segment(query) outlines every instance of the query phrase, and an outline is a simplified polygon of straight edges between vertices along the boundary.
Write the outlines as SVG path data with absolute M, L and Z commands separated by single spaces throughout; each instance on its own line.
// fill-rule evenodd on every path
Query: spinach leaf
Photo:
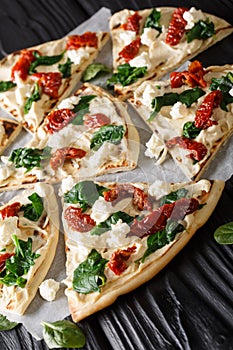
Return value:
M 59 63 L 58 68 L 62 75 L 62 78 L 67 78 L 71 76 L 71 65 L 74 63 L 69 59 L 71 58 L 67 58 L 67 60 L 64 64 L 60 64 Z
M 223 225 L 222 225 L 215 230 L 214 235 L 214 239 L 220 244 L 233 244 L 233 222 L 230 222 Z
M 73 110 L 72 111 L 77 114 L 75 118 L 71 121 L 72 124 L 77 125 L 82 125 L 83 123 L 83 118 L 86 113 L 89 113 L 89 107 L 90 101 L 94 99 L 97 96 L 95 95 L 88 95 L 86 96 L 81 96 L 78 104 L 74 106 Z
M 36 60 L 31 63 L 29 70 L 29 74 L 32 74 L 36 72 L 36 70 L 35 68 L 42 65 L 48 66 L 51 65 L 58 63 L 63 57 L 65 51 L 58 55 L 50 56 L 42 56 L 36 51 L 34 51 L 33 54 L 36 59 Z
M 5 316 L 1 314 L 0 315 L 0 331 L 5 331 L 10 330 L 14 328 L 18 325 L 18 323 L 9 321 L 6 316 Z
M 153 253 L 157 250 L 160 249 L 174 240 L 177 234 L 177 233 L 181 232 L 185 230 L 184 226 L 174 221 L 170 221 L 168 220 L 167 224 L 164 230 L 159 231 L 152 235 L 147 238 L 147 249 L 141 258 L 137 261 L 143 263 L 147 257 Z
M 159 205 L 161 206 L 165 204 L 169 204 L 173 203 L 178 200 L 187 196 L 188 190 L 184 188 L 181 188 L 168 194 L 164 196 L 160 199 L 160 203 Z
M 40 96 L 39 86 L 38 83 L 35 83 L 31 96 L 29 97 L 28 98 L 24 106 L 24 112 L 25 114 L 29 113 L 30 109 L 31 109 L 32 103 L 37 101 L 40 100 L 41 97 Z
M 12 88 L 16 86 L 18 84 L 11 82 L 13 81 L 0 81 L 0 92 L 5 92 Z
M 19 148 L 15 150 L 13 150 L 9 158 L 9 161 L 13 162 L 16 168 L 24 167 L 28 170 L 26 172 L 30 171 L 31 170 L 35 167 L 41 167 L 41 161 L 49 159 L 51 156 L 51 148 L 49 147 L 45 147 L 44 149 L 32 148 Z
M 194 87 L 196 88 L 186 90 L 182 92 L 179 96 L 179 101 L 184 104 L 188 107 L 190 107 L 192 104 L 193 103 L 197 101 L 201 96 L 205 95 L 205 93 L 201 88 L 197 87 Z
M 42 214 L 44 209 L 42 198 L 36 193 L 34 193 L 28 197 L 28 199 L 33 203 L 21 206 L 20 210 L 24 211 L 24 217 L 25 217 L 30 220 L 34 221 L 38 221 Z
M 112 77 L 107 80 L 107 85 L 108 87 L 112 87 L 116 84 L 118 83 L 122 85 L 122 86 L 126 86 L 131 84 L 133 83 L 145 75 L 147 71 L 147 67 L 146 66 L 142 67 L 132 67 L 127 63 L 120 65 L 117 68 L 117 72 L 112 75 Z
M 40 255 L 33 252 L 32 249 L 32 239 L 30 238 L 26 241 L 20 240 L 16 235 L 12 235 L 12 239 L 15 246 L 15 255 L 6 260 L 5 269 L 4 271 L 5 275 L 0 277 L 0 283 L 7 285 L 7 286 L 16 285 L 20 286 L 22 288 L 26 285 L 27 280 L 23 277 L 35 263 L 35 259 L 37 259 Z
M 144 26 L 144 28 L 151 28 L 156 29 L 160 34 L 162 31 L 162 27 L 160 23 L 161 13 L 159 10 L 158 12 L 156 8 L 154 8 L 151 12 L 149 16 L 146 19 Z
M 83 75 L 82 81 L 83 80 L 85 82 L 89 81 L 96 77 L 96 76 L 101 74 L 102 73 L 109 73 L 110 71 L 110 69 L 105 65 L 101 63 L 92 63 L 94 64 L 90 64 L 86 69 Z
M 104 269 L 106 264 L 108 260 L 102 258 L 102 256 L 93 248 L 86 260 L 78 265 L 74 272 L 73 277 L 73 289 L 79 293 L 86 294 L 94 292 L 101 292 L 101 287 L 105 285 L 106 281 L 106 277 L 104 274 Z
M 187 42 L 189 43 L 195 39 L 200 39 L 204 40 L 208 38 L 213 36 L 215 34 L 215 30 L 214 23 L 209 21 L 209 19 L 205 20 L 207 21 L 200 20 L 195 24 L 193 28 L 192 28 L 187 32 L 186 33 Z
M 190 139 L 193 139 L 197 137 L 201 131 L 201 129 L 196 127 L 194 122 L 186 122 L 183 126 L 183 136 Z
M 57 348 L 80 348 L 84 346 L 86 341 L 85 336 L 82 330 L 76 325 L 74 323 L 67 320 L 62 320 L 54 322 L 42 322 L 43 330 L 43 336 L 45 341 L 47 345 L 50 349 Z
M 228 111 L 227 105 L 230 103 L 233 103 L 233 96 L 231 96 L 229 92 L 233 87 L 233 74 L 232 72 L 228 72 L 225 76 L 223 76 L 220 78 L 212 78 L 212 82 L 210 86 L 210 90 L 212 91 L 216 90 L 220 90 L 222 93 L 223 98 L 220 104 L 221 109 L 225 110 L 223 111 Z
M 95 151 L 99 149 L 104 142 L 107 142 L 115 144 L 119 144 L 121 141 L 124 135 L 125 131 L 124 127 L 121 125 L 113 125 L 109 124 L 111 125 L 106 125 L 99 128 L 99 130 L 94 133 L 92 138 L 91 141 L 90 148 L 95 150 Z
M 72 189 L 65 194 L 64 195 L 64 202 L 66 203 L 79 204 L 79 207 L 83 209 L 82 210 L 83 212 L 87 210 L 88 206 L 90 206 L 91 207 L 94 203 L 99 197 L 99 196 L 103 194 L 103 192 L 107 191 L 108 189 L 102 186 L 100 186 L 92 181 L 83 181 L 78 183 L 72 188 Z
M 101 235 L 106 232 L 110 230 L 111 230 L 111 225 L 113 224 L 117 224 L 118 220 L 120 219 L 124 222 L 128 224 L 132 223 L 134 219 L 134 217 L 127 214 L 127 213 L 120 211 L 117 212 L 112 214 L 109 218 L 95 226 L 90 232 L 91 235 Z

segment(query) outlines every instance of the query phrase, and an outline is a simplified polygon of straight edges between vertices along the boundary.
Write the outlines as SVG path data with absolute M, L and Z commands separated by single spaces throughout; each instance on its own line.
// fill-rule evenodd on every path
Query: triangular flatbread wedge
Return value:
M 58 40 L 44 43 L 40 45 L 18 51 L 8 55 L 0 62 L 0 74 L 1 78 L 0 85 L 0 107 L 6 110 L 29 131 L 34 133 L 43 120 L 46 114 L 62 99 L 69 95 L 76 87 L 88 65 L 92 63 L 109 38 L 108 32 L 87 32 L 80 35 L 71 35 Z
M 137 165 L 140 144 L 138 133 L 127 112 L 126 104 L 114 98 L 103 89 L 86 83 L 72 96 L 62 101 L 57 108 L 47 115 L 44 122 L 39 128 L 34 138 L 27 147 L 13 150 L 10 157 L 1 157 L 5 163 L 0 168 L 0 190 L 7 188 L 40 181 L 52 183 L 57 183 L 70 174 L 78 179 L 93 178 L 99 175 L 134 169 Z
M 113 61 L 114 75 L 109 80 L 109 85 L 114 86 L 114 90 L 121 98 L 125 99 L 130 96 L 136 87 L 140 86 L 144 80 L 159 79 L 167 73 L 175 69 L 186 61 L 194 57 L 233 32 L 233 26 L 220 18 L 193 8 L 189 9 L 184 7 L 177 8 L 171 7 L 154 8 L 136 11 L 126 9 L 116 13 L 110 18 L 110 29 L 113 45 Z
M 2 154 L 7 147 L 9 147 L 19 134 L 22 128 L 22 126 L 15 121 L 11 120 L 7 118 L 0 117 L 0 155 Z
M 169 80 L 163 81 L 151 81 L 145 82 L 135 90 L 134 96 L 130 101 L 143 119 L 150 128 L 154 132 L 147 144 L 146 155 L 157 160 L 160 165 L 166 158 L 166 153 L 170 154 L 178 166 L 189 179 L 199 179 L 207 168 L 220 147 L 223 145 L 232 134 L 233 130 L 233 65 L 217 66 L 212 66 L 204 69 L 199 61 L 195 61 L 190 64 L 188 69 L 182 72 L 172 72 Z
M 33 299 L 41 283 L 45 277 L 52 263 L 56 250 L 59 234 L 59 221 L 58 208 L 55 195 L 52 186 L 47 184 L 38 184 L 33 188 L 24 190 L 0 207 L 0 276 L 0 311 L 13 313 L 22 315 Z
M 223 181 L 217 181 L 202 180 L 195 182 L 171 184 L 157 181 L 151 184 L 145 183 L 105 183 L 86 181 L 77 183 L 63 180 L 60 193 L 63 197 L 63 211 L 62 218 L 65 235 L 67 260 L 66 265 L 67 277 L 65 281 L 67 288 L 65 292 L 67 296 L 72 318 L 76 322 L 112 304 L 117 297 L 133 290 L 154 277 L 187 243 L 192 237 L 198 228 L 206 222 L 212 213 L 221 195 L 224 185 Z

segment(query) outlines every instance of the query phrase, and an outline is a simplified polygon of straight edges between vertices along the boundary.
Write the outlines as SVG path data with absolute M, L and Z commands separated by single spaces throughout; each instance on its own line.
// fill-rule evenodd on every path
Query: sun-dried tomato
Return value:
M 206 96 L 201 104 L 197 110 L 194 122 L 194 125 L 198 128 L 202 129 L 206 129 L 211 126 L 217 124 L 217 122 L 215 121 L 210 119 L 213 112 L 213 109 L 216 108 L 220 105 L 222 98 L 222 94 L 220 90 L 215 90 L 210 93 Z
M 57 132 L 67 126 L 70 121 L 75 118 L 75 113 L 71 110 L 67 108 L 62 108 L 64 109 L 60 109 L 52 111 L 46 116 L 47 122 L 46 126 L 46 130 L 51 134 L 53 134 L 55 132 Z
M 134 245 L 131 247 L 126 248 L 128 249 L 122 249 L 124 250 L 119 249 L 115 252 L 113 253 L 109 262 L 108 263 L 108 267 L 117 275 L 121 275 L 128 267 L 126 263 L 126 262 L 135 251 L 136 250 L 136 246 Z
M 61 85 L 62 80 L 62 76 L 60 72 L 49 72 L 47 73 L 35 73 L 30 76 L 31 79 L 38 82 L 39 86 L 41 86 L 43 93 L 44 93 L 53 98 L 57 98 L 58 96 L 58 92 Z
M 121 28 L 125 30 L 135 31 L 137 35 L 138 33 L 139 35 L 140 25 L 140 20 L 143 18 L 137 13 L 139 12 L 135 12 L 135 13 L 127 18 L 127 22 L 121 25 Z
M 87 32 L 81 35 L 74 35 L 68 36 L 67 40 L 66 49 L 69 50 L 76 50 L 80 48 L 80 47 L 84 47 L 87 46 L 97 48 L 98 46 L 98 38 L 95 32 Z
M 130 44 L 124 47 L 119 53 L 119 57 L 124 59 L 125 62 L 127 62 L 134 58 L 138 53 L 139 52 L 140 44 L 141 43 L 140 38 L 136 38 L 138 39 L 133 40 Z
M 35 61 L 36 59 L 36 58 L 33 54 L 34 51 L 36 50 L 29 50 L 25 49 L 20 52 L 20 56 L 16 63 L 14 65 L 11 72 L 11 80 L 14 81 L 15 79 L 15 74 L 17 73 L 22 80 L 25 81 L 27 77 L 28 73 L 31 63 Z M 39 51 L 36 51 L 37 53 L 39 53 Z
M 173 46 L 177 45 L 180 41 L 182 37 L 185 32 L 185 26 L 187 25 L 187 21 L 183 18 L 184 11 L 188 11 L 188 9 L 183 7 L 179 7 L 181 8 L 176 8 L 173 13 L 172 16 L 168 29 L 166 37 L 165 42 L 171 46 Z
M 82 158 L 86 155 L 86 151 L 83 150 L 78 148 L 70 147 L 65 147 L 63 148 L 57 149 L 53 154 L 50 160 L 50 165 L 53 170 L 57 170 L 60 166 L 62 166 L 65 160 L 68 159 Z
M 64 217 L 67 221 L 68 225 L 72 230 L 82 232 L 87 232 L 91 230 L 96 224 L 89 214 L 82 213 L 82 209 L 71 206 L 69 206 L 65 211 Z
M 106 125 L 110 124 L 110 118 L 104 114 L 102 113 L 97 113 L 92 115 L 86 114 L 84 118 L 84 125 L 88 127 L 89 128 L 97 128 Z
M 0 211 L 0 215 L 3 220 L 8 217 L 10 217 L 17 216 L 20 210 L 21 204 L 19 202 L 15 202 L 15 203 L 10 204 L 6 206 L 2 209 Z
M 189 151 L 189 155 L 186 156 L 196 161 L 199 161 L 203 159 L 207 153 L 207 149 L 205 145 L 192 139 L 187 138 L 185 137 L 177 136 L 167 141 L 166 144 L 167 148 L 173 148 L 174 146 L 178 146 L 184 149 L 190 150 Z
M 4 254 L 0 254 L 0 272 L 2 272 L 5 267 L 6 261 L 8 259 L 12 256 L 16 254 L 13 253 L 2 253 Z
M 204 79 L 203 76 L 205 75 L 205 71 L 202 65 L 198 60 L 191 62 L 187 70 L 180 72 L 172 72 L 170 75 L 170 83 L 172 88 L 176 88 L 180 87 L 185 84 L 190 86 L 191 87 L 199 86 L 203 88 L 207 87 L 207 83 Z

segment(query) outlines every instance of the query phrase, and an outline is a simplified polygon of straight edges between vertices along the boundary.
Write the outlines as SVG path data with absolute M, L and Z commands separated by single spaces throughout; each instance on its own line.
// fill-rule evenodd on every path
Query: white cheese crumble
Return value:
M 145 155 L 146 156 L 151 158 L 155 158 L 157 160 L 157 164 L 161 164 L 164 161 L 167 154 L 167 148 L 163 141 L 164 140 L 161 140 L 158 134 L 154 132 L 149 140 L 146 144 L 147 150 L 146 148 Z
M 194 8 L 193 6 L 189 11 L 185 11 L 183 14 L 183 19 L 187 21 L 187 23 L 185 27 L 186 30 L 188 30 L 194 27 L 194 26 L 199 20 L 203 20 L 206 18 L 201 10 L 196 10 L 195 6 Z
M 141 53 L 141 54 L 135 57 L 131 60 L 129 62 L 130 66 L 133 67 L 142 67 L 146 66 L 149 71 L 151 65 L 148 53 L 144 52 Z
M 66 193 L 72 189 L 76 182 L 72 176 L 70 175 L 67 176 L 67 177 L 62 180 L 60 189 L 59 190 L 59 196 L 61 196 Z
M 149 195 L 150 195 L 156 198 L 157 200 L 161 198 L 165 195 L 166 195 L 171 192 L 171 185 L 168 183 L 164 182 L 160 180 L 156 180 L 150 185 L 148 191 Z
M 135 31 L 125 30 L 119 33 L 119 40 L 122 42 L 123 46 L 126 46 L 130 44 L 135 38 L 136 40 L 136 33 Z
M 179 101 L 173 105 L 171 109 L 170 114 L 171 115 L 173 119 L 177 119 L 187 117 L 187 116 L 189 113 L 189 111 L 185 104 L 184 104 Z
M 57 109 L 73 109 L 74 107 L 74 105 L 78 104 L 80 100 L 80 96 L 72 96 L 70 97 L 65 99 L 61 101 L 57 107 Z
M 52 301 L 55 300 L 57 291 L 59 290 L 60 284 L 60 283 L 52 279 L 46 279 L 48 280 L 44 280 L 39 287 L 39 291 L 42 298 L 48 301 Z
M 18 217 L 14 216 L 12 217 L 8 217 L 3 220 L 1 218 L 0 223 L 0 249 L 4 248 L 9 244 L 12 242 L 12 235 L 16 235 L 19 236 L 20 234 L 20 230 L 17 225 L 18 223 Z
M 144 45 L 148 46 L 152 45 L 154 41 L 155 41 L 159 34 L 159 33 L 156 29 L 152 28 L 144 28 L 144 30 L 141 36 L 141 43 Z
M 90 55 L 86 48 L 82 47 L 81 47 L 77 50 L 67 50 L 67 54 L 71 61 L 76 65 L 80 65 L 83 61 L 88 59 Z
M 107 246 L 112 247 L 118 247 L 124 245 L 125 240 L 127 243 L 129 239 L 125 237 L 127 236 L 127 235 L 130 231 L 130 226 L 126 223 L 122 222 L 122 221 L 120 218 L 117 223 L 114 226 L 112 223 L 111 227 L 111 231 L 109 232 L 109 236 L 106 240 Z

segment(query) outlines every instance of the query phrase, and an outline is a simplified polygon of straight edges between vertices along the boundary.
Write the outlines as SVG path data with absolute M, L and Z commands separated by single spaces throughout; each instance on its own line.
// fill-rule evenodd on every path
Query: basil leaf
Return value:
M 196 127 L 194 122 L 186 122 L 183 126 L 183 133 L 182 137 L 183 136 L 190 139 L 194 139 L 198 136 L 201 131 L 201 129 Z
M 18 325 L 18 323 L 9 321 L 6 316 L 5 316 L 1 314 L 0 315 L 0 331 L 5 331 L 10 330 L 14 328 Z
M 194 27 L 187 32 L 186 33 L 187 42 L 189 43 L 195 39 L 200 39 L 204 40 L 208 38 L 213 36 L 215 34 L 215 30 L 214 23 L 209 21 L 209 19 L 205 20 L 207 21 L 199 20 L 194 26 Z
M 43 329 L 43 336 L 45 341 L 47 345 L 50 349 L 55 348 L 80 348 L 84 346 L 86 341 L 85 336 L 82 330 L 76 325 L 74 323 L 67 320 L 60 320 L 62 321 L 50 322 L 41 322 Z
M 16 86 L 18 84 L 11 82 L 13 81 L 0 81 L 0 92 L 5 92 L 12 88 Z
M 28 197 L 28 199 L 33 203 L 21 206 L 20 210 L 24 211 L 24 217 L 32 221 L 38 221 L 42 214 L 44 210 L 43 202 L 41 197 L 36 193 L 34 193 Z
M 104 269 L 106 264 L 108 260 L 102 258 L 102 256 L 93 248 L 86 260 L 78 265 L 78 267 L 74 270 L 73 279 L 73 288 L 76 292 L 84 294 L 95 292 L 100 292 L 102 287 L 106 282 L 106 277 L 104 274 Z
M 178 200 L 187 196 L 188 190 L 184 188 L 181 188 L 168 194 L 164 196 L 160 199 L 160 201 L 159 205 L 161 206 L 165 204 L 169 204 L 173 203 Z
M 142 67 L 132 67 L 127 63 L 124 64 L 117 67 L 117 72 L 112 75 L 112 77 L 107 80 L 107 87 L 111 87 L 118 83 L 122 85 L 122 86 L 126 86 L 131 84 L 133 83 L 145 75 L 147 71 L 147 67 L 146 66 Z
M 144 28 L 151 28 L 156 29 L 160 34 L 162 31 L 162 27 L 160 23 L 161 13 L 159 10 L 158 12 L 156 8 L 154 8 L 151 12 L 149 16 L 146 19 L 144 26 Z
M 49 159 L 51 156 L 51 148 L 49 147 L 45 147 L 44 149 L 32 148 L 19 148 L 15 150 L 13 150 L 9 158 L 9 161 L 13 162 L 16 168 L 24 167 L 28 170 L 26 172 L 30 171 L 31 170 L 35 167 L 40 167 L 41 165 L 41 161 Z
M 77 125 L 82 125 L 83 123 L 83 118 L 85 114 L 89 113 L 89 107 L 90 101 L 94 99 L 97 96 L 95 95 L 88 95 L 86 96 L 81 96 L 78 104 L 74 106 L 73 110 L 72 111 L 77 114 L 75 118 L 71 121 L 72 124 Z
M 227 105 L 230 103 L 233 103 L 233 96 L 231 96 L 229 92 L 233 87 L 233 74 L 232 72 L 228 72 L 225 76 L 223 76 L 220 78 L 212 78 L 212 82 L 210 86 L 210 90 L 212 91 L 216 90 L 220 90 L 222 93 L 223 98 L 220 104 L 221 109 L 225 110 L 223 111 L 228 111 Z
M 179 101 L 184 104 L 188 107 L 190 107 L 192 104 L 193 103 L 197 101 L 201 96 L 205 95 L 205 93 L 201 88 L 197 87 L 194 87 L 196 88 L 186 90 L 182 92 L 179 96 Z
M 117 224 L 117 223 L 119 220 L 120 219 L 124 222 L 128 224 L 132 223 L 134 219 L 134 217 L 127 214 L 127 213 L 120 211 L 117 212 L 112 214 L 109 218 L 95 226 L 94 227 L 90 232 L 91 235 L 101 235 L 106 232 L 110 230 L 111 230 L 111 225 L 113 224 Z
M 0 283 L 4 284 L 8 286 L 13 285 L 19 286 L 22 288 L 24 287 L 27 281 L 26 279 L 21 276 L 26 275 L 29 270 L 35 263 L 35 259 L 37 259 L 40 255 L 33 252 L 32 249 L 32 239 L 29 237 L 27 241 L 20 240 L 16 235 L 12 235 L 12 239 L 15 246 L 15 255 L 6 260 L 4 273 L 5 275 L 0 277 Z
M 24 113 L 27 114 L 30 110 L 33 102 L 35 102 L 41 99 L 40 94 L 39 87 L 38 83 L 35 83 L 31 96 L 27 99 L 26 104 L 24 106 Z
M 105 142 L 107 142 L 115 144 L 119 144 L 121 141 L 124 135 L 125 131 L 124 127 L 121 125 L 113 125 L 109 124 L 111 125 L 106 125 L 99 128 L 99 130 L 94 133 L 92 138 L 91 141 L 90 148 L 95 150 L 95 151 L 99 149 L 101 145 Z
M 31 63 L 29 70 L 29 74 L 32 74 L 36 72 L 36 70 L 35 68 L 42 65 L 48 66 L 51 65 L 58 63 L 63 57 L 65 51 L 58 55 L 50 56 L 41 56 L 38 52 L 34 51 L 33 54 L 35 56 L 36 60 Z
M 90 64 L 86 69 L 83 75 L 83 79 L 82 77 L 83 82 L 86 82 L 91 80 L 102 73 L 106 73 L 110 72 L 110 69 L 105 65 L 101 63 L 92 63 L 94 64 Z
M 60 64 L 59 63 L 58 68 L 62 75 L 62 78 L 67 78 L 71 76 L 71 65 L 74 63 L 69 59 L 71 58 L 67 58 L 67 60 L 64 64 Z
M 94 203 L 99 197 L 99 196 L 103 194 L 103 192 L 107 191 L 108 189 L 102 186 L 100 186 L 92 181 L 83 181 L 78 183 L 73 187 L 73 188 L 64 195 L 64 202 L 66 203 L 79 204 L 79 207 L 83 209 L 82 210 L 83 212 L 87 210 L 88 206 L 90 206 L 91 207 Z
M 215 230 L 214 235 L 214 239 L 220 244 L 233 244 L 233 222 L 230 222 L 223 225 L 222 225 Z
M 144 262 L 146 258 L 157 250 L 160 249 L 174 240 L 177 234 L 177 233 L 181 232 L 185 230 L 184 226 L 174 221 L 170 221 L 168 220 L 167 224 L 164 230 L 159 231 L 152 235 L 147 238 L 147 249 L 143 255 L 137 262 Z

